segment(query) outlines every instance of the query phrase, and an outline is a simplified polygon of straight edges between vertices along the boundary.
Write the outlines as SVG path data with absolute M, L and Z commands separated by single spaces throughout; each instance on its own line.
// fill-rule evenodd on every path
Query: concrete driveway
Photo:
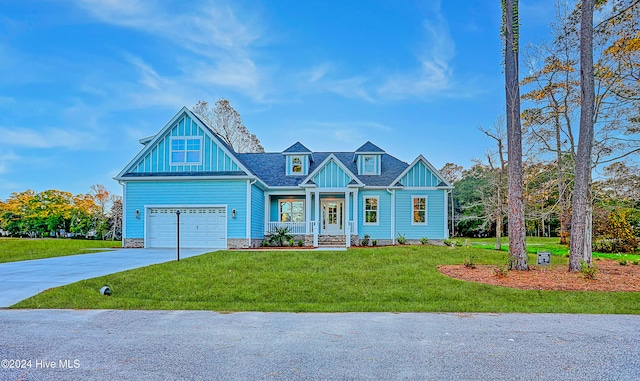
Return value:
M 175 249 L 118 249 L 105 252 L 34 260 L 4 263 L 0 264 L 0 308 L 5 308 L 50 288 L 61 286 L 82 280 L 155 264 L 176 260 L 177 255 Z M 214 251 L 216 249 L 181 249 L 180 254 L 181 259 Z
M 247 313 L 223 314 L 207 311 L 19 310 L 0 310 L 0 380 L 368 380 L 640 380 L 640 317 L 627 315 L 502 314 L 343 313 L 339 314 Z

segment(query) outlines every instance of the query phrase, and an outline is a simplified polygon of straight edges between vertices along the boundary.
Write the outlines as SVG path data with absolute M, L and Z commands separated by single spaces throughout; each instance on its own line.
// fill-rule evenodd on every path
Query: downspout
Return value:
M 389 189 L 389 188 L 385 190 L 390 193 L 391 201 L 391 239 L 392 245 L 395 245 L 395 193 L 395 189 Z

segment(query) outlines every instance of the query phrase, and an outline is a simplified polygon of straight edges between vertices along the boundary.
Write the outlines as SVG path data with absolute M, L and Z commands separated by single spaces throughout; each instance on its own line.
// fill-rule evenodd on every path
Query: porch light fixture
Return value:
M 236 209 L 232 209 L 232 211 L 231 215 L 234 220 L 236 217 Z
M 138 209 L 136 209 L 135 214 L 135 219 L 139 219 L 140 217 L 140 210 Z

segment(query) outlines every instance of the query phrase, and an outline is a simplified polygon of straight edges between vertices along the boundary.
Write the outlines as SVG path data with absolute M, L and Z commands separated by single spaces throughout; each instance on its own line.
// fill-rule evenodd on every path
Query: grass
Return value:
M 546 291 L 526 291 L 455 280 L 439 274 L 437 266 L 443 264 L 461 264 L 468 254 L 473 253 L 478 264 L 503 264 L 506 259 L 505 253 L 492 250 L 421 246 L 354 248 L 347 251 L 220 251 L 186 259 L 147 267 L 87 280 L 44 292 L 17 304 L 12 308 L 134 309 L 242 311 L 335 312 L 381 311 L 394 312 L 512 312 L 535 313 L 617 313 L 640 314 L 640 293 L 625 293 Z M 114 292 L 110 297 L 100 295 L 98 290 L 108 284 Z M 552 264 L 566 264 L 567 258 L 553 257 Z
M 55 239 L 51 238 L 43 239 L 13 238 L 0 238 L 0 263 L 27 260 L 46 258 L 88 253 L 100 251 L 94 249 L 101 249 L 122 246 L 120 241 L 85 240 L 69 239 Z
M 551 252 L 552 255 L 557 256 L 569 256 L 569 245 L 561 245 L 559 242 L 559 238 L 555 237 L 548 238 L 546 237 L 527 237 L 527 253 L 537 254 L 537 252 L 542 251 Z M 640 254 L 608 253 L 593 252 L 594 259 L 603 258 L 619 260 L 623 259 L 632 260 L 640 259 Z M 471 238 L 471 246 L 474 247 L 493 250 L 495 243 L 495 238 Z M 508 237 L 502 237 L 501 242 L 501 251 L 508 251 Z M 458 238 L 457 241 L 463 243 L 465 239 Z

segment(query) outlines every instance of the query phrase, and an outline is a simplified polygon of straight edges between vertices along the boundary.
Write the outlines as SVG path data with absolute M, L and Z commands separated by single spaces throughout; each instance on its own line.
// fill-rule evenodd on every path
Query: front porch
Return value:
M 357 190 L 348 189 L 343 192 L 337 193 L 334 189 L 330 191 L 310 190 L 306 189 L 304 194 L 273 194 L 265 194 L 265 235 L 279 228 L 287 228 L 289 233 L 294 236 L 296 240 L 303 239 L 306 246 L 335 246 L 348 247 L 358 242 L 357 201 Z

